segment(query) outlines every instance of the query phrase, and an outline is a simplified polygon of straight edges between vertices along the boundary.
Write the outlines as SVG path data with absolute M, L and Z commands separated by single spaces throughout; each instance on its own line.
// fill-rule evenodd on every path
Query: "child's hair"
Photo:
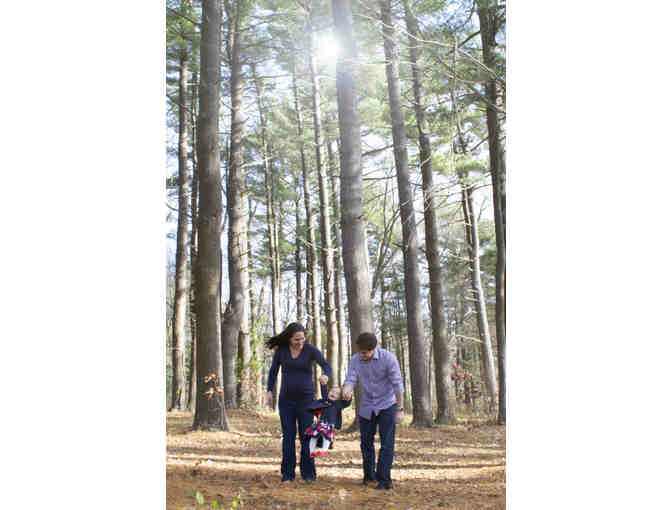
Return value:
M 333 391 L 338 391 L 339 398 L 342 398 L 343 392 L 341 387 L 336 385 L 337 386 L 333 386 L 330 388 L 328 393 L 330 393 Z
M 295 333 L 300 331 L 305 333 L 305 329 L 303 325 L 297 322 L 289 324 L 281 333 L 268 339 L 266 342 L 266 347 L 270 349 L 280 346 L 288 346 L 291 338 Z

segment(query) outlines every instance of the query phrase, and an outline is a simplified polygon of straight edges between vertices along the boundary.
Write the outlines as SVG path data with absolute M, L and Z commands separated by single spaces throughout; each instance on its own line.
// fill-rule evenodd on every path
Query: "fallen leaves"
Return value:
M 216 495 L 220 507 L 226 507 L 239 494 L 246 509 L 268 508 L 330 510 L 371 509 L 469 509 L 478 508 L 505 509 L 505 457 L 506 447 L 504 427 L 476 426 L 469 430 L 462 426 L 442 426 L 430 429 L 398 427 L 392 476 L 394 487 L 392 491 L 377 491 L 371 486 L 361 487 L 362 469 L 358 434 L 338 433 L 335 449 L 316 462 L 318 483 L 308 484 L 300 480 L 297 443 L 297 481 L 280 484 L 281 432 L 277 415 L 239 410 L 227 410 L 233 431 L 225 432 L 190 431 L 193 416 L 187 413 L 171 413 L 167 415 L 166 510 L 195 509 L 194 493 L 198 489 L 208 502 Z M 378 454 L 379 442 L 377 438 L 376 449 Z

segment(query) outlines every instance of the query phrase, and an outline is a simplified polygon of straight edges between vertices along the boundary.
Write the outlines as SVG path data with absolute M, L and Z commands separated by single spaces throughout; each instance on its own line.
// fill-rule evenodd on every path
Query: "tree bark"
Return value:
M 197 290 L 199 331 L 197 349 L 197 400 L 193 428 L 229 430 L 228 420 L 222 400 L 221 376 L 222 372 L 221 339 L 219 304 L 220 298 L 218 286 L 220 278 L 220 234 L 222 206 L 220 188 L 219 146 L 218 139 L 220 90 L 219 86 L 220 66 L 220 27 L 222 16 L 219 2 L 215 0 L 203 0 L 201 31 L 201 73 L 198 133 L 200 210 L 199 215 L 199 256 Z
M 261 138 L 265 188 L 267 231 L 268 235 L 270 263 L 271 268 L 272 324 L 274 335 L 280 333 L 279 313 L 280 309 L 279 292 L 279 283 L 280 277 L 279 272 L 278 239 L 276 218 L 272 188 L 272 174 L 269 162 L 269 154 L 267 141 L 266 122 L 262 105 L 262 88 L 261 79 L 257 76 L 255 64 L 252 64 L 252 73 L 255 86 L 256 98 L 260 119 Z
M 374 332 L 372 301 L 369 294 L 370 290 L 368 255 L 363 214 L 360 124 L 357 103 L 355 75 L 357 66 L 357 51 L 353 34 L 351 5 L 349 0 L 332 0 L 332 9 L 335 31 L 343 49 L 337 60 L 336 73 L 337 96 L 340 140 L 341 206 L 342 254 L 349 311 L 348 315 L 352 349 L 354 353 L 356 338 L 363 332 Z
M 193 72 L 191 112 L 192 116 L 192 170 L 191 193 L 191 225 L 190 248 L 191 274 L 190 283 L 190 312 L 191 334 L 191 354 L 189 379 L 188 408 L 191 412 L 195 412 L 196 398 L 197 359 L 196 355 L 198 332 L 198 325 L 196 295 L 197 268 L 198 260 L 197 254 L 198 224 L 198 168 L 197 164 L 196 135 L 197 81 L 197 72 Z
M 380 314 L 381 344 L 382 348 L 389 350 L 389 346 L 388 331 L 385 311 L 386 309 L 386 294 L 385 279 L 384 274 L 381 274 L 380 279 Z
M 225 403 L 227 407 L 236 407 L 236 375 L 234 365 L 236 347 L 240 346 L 246 351 L 243 355 L 244 364 L 249 363 L 248 298 L 249 300 L 247 237 L 246 171 L 243 162 L 243 143 L 244 129 L 243 100 L 244 80 L 240 45 L 242 19 L 245 15 L 246 3 L 226 1 L 229 36 L 227 45 L 231 72 L 231 131 L 227 193 L 227 210 L 229 223 L 228 242 L 229 302 L 224 315 L 222 327 L 222 346 L 224 365 L 224 389 Z
M 494 361 L 489 331 L 485 301 L 480 274 L 480 246 L 477 221 L 474 215 L 473 205 L 472 186 L 467 181 L 466 175 L 461 175 L 462 186 L 463 208 L 467 243 L 469 247 L 471 266 L 471 277 L 473 298 L 477 312 L 477 318 L 480 341 L 480 347 L 482 374 L 487 391 L 491 399 L 491 407 L 496 396 Z
M 338 385 L 341 386 L 344 380 L 349 358 L 348 357 L 348 350 L 346 342 L 346 334 L 345 313 L 342 301 L 341 278 L 342 271 L 341 254 L 341 243 L 339 239 L 340 231 L 335 228 L 334 245 L 334 289 L 337 323 L 338 345 Z M 326 140 L 330 171 L 330 189 L 332 197 L 333 213 L 334 222 L 338 223 L 340 217 L 340 213 L 338 207 L 340 202 L 339 187 L 336 182 L 336 165 L 331 143 L 328 134 Z
M 413 426 L 428 427 L 433 426 L 433 416 L 426 372 L 426 345 L 422 320 L 417 233 L 408 165 L 405 128 L 401 104 L 396 37 L 391 14 L 390 0 L 380 0 L 386 63 L 386 70 L 391 117 L 394 148 L 394 155 L 397 178 L 402 226 L 404 266 L 404 281 L 407 311 L 407 323 L 413 408 Z
M 313 48 L 314 30 L 311 17 L 312 11 L 308 13 L 309 33 L 309 49 L 310 73 L 312 86 L 313 125 L 315 152 L 315 160 L 318 180 L 320 211 L 321 253 L 324 296 L 326 339 L 327 343 L 326 358 L 332 367 L 338 367 L 338 339 L 336 315 L 336 308 L 334 296 L 334 260 L 332 240 L 330 207 L 326 171 L 326 165 L 323 159 L 323 141 L 322 137 L 320 87 L 317 66 L 317 58 Z
M 340 141 L 342 256 L 346 286 L 351 351 L 356 352 L 356 339 L 363 332 L 374 332 L 373 306 L 370 294 L 370 285 L 368 257 L 362 199 L 361 139 L 355 80 L 357 65 L 357 53 L 353 30 L 350 0 L 332 0 L 332 11 L 335 35 L 340 42 L 342 50 L 338 57 L 336 67 L 336 80 Z M 356 426 L 361 394 L 357 388 L 355 394 L 356 417 L 349 430 Z
M 295 271 L 296 293 L 296 316 L 299 323 L 304 323 L 303 310 L 302 284 L 301 277 L 302 272 L 301 255 L 301 245 L 298 238 L 298 234 L 300 230 L 301 223 L 300 212 L 300 180 L 298 174 L 294 172 L 294 184 L 295 194 L 294 206 L 295 212 L 295 230 L 296 234 L 295 249 Z
M 171 411 L 183 411 L 186 407 L 186 368 L 185 364 L 186 348 L 187 295 L 187 261 L 189 237 L 188 232 L 188 217 L 189 195 L 187 159 L 188 151 L 187 118 L 187 73 L 188 56 L 186 47 L 181 49 L 179 64 L 178 120 L 179 124 L 178 131 L 178 187 L 179 191 L 178 202 L 178 220 L 176 250 L 175 293 L 173 320 L 172 368 L 173 376 Z
M 451 383 L 450 368 L 455 361 L 450 357 L 449 340 L 446 324 L 442 273 L 439 252 L 438 226 L 435 209 L 435 189 L 433 181 L 432 156 L 428 125 L 425 119 L 424 93 L 422 85 L 424 70 L 420 61 L 420 49 L 417 41 L 419 37 L 418 23 L 409 6 L 409 0 L 404 0 L 404 7 L 412 70 L 416 120 L 419 134 L 420 162 L 423 184 L 426 251 L 429 271 L 432 331 L 435 362 L 435 378 L 437 401 L 437 422 L 444 424 L 456 424 L 455 409 L 456 401 L 454 387 Z
M 495 318 L 498 348 L 499 390 L 498 424 L 506 424 L 506 381 L 505 372 L 506 336 L 506 191 L 506 169 L 504 152 L 500 139 L 501 129 L 497 111 L 495 107 L 497 99 L 496 79 L 490 75 L 485 81 L 486 113 L 490 162 L 490 170 L 492 182 L 494 215 L 497 251 L 496 274 L 496 309 Z M 494 69 L 496 44 L 495 37 L 498 29 L 496 15 L 498 2 L 494 0 L 479 0 L 476 5 L 479 18 L 484 63 L 487 68 Z
M 307 246 L 307 270 L 309 281 L 308 285 L 311 293 L 311 299 L 307 300 L 308 312 L 310 316 L 310 323 L 312 330 L 312 341 L 313 345 L 319 348 L 322 336 L 319 303 L 319 292 L 317 276 L 318 268 L 318 263 L 315 233 L 313 225 L 314 221 L 312 207 L 310 199 L 311 196 L 310 183 L 303 143 L 301 140 L 303 135 L 303 121 L 302 112 L 298 96 L 298 89 L 296 83 L 296 76 L 294 70 L 292 76 L 294 97 L 297 119 L 297 127 L 298 131 L 303 183 L 303 188 L 304 205 L 306 212 Z M 316 384 L 316 388 L 320 386 Z

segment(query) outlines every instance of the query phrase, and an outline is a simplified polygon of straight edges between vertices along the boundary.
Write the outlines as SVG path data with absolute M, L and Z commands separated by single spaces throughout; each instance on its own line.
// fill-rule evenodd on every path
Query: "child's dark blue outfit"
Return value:
M 313 424 L 305 430 L 304 437 L 309 440 L 310 457 L 312 458 L 316 456 L 327 455 L 327 450 L 333 448 L 334 434 L 334 429 L 340 430 L 342 426 L 342 410 L 351 404 L 351 400 L 331 400 L 327 398 L 328 393 L 326 385 L 321 385 L 321 389 L 323 398 L 320 400 L 315 400 L 309 408 L 317 418 L 317 422 Z

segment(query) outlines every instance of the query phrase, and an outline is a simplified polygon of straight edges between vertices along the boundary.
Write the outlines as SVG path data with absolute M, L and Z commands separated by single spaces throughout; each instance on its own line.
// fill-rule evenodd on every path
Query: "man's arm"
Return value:
M 404 413 L 403 400 L 403 395 L 404 391 L 403 386 L 403 381 L 398 361 L 393 354 L 388 371 L 388 376 L 396 398 L 397 410 L 395 417 L 395 423 L 398 424 L 401 422 L 402 414 Z
M 388 379 L 397 398 L 397 404 L 401 403 L 403 406 L 403 402 L 404 401 L 400 400 L 404 392 L 403 383 L 399 364 L 395 356 L 392 353 L 388 366 L 388 372 L 387 370 Z
M 342 390 L 342 396 L 343 400 L 351 400 L 352 396 L 352 391 L 358 379 L 357 369 L 357 365 L 358 361 L 356 358 L 357 355 L 354 355 L 351 360 L 349 366 Z

